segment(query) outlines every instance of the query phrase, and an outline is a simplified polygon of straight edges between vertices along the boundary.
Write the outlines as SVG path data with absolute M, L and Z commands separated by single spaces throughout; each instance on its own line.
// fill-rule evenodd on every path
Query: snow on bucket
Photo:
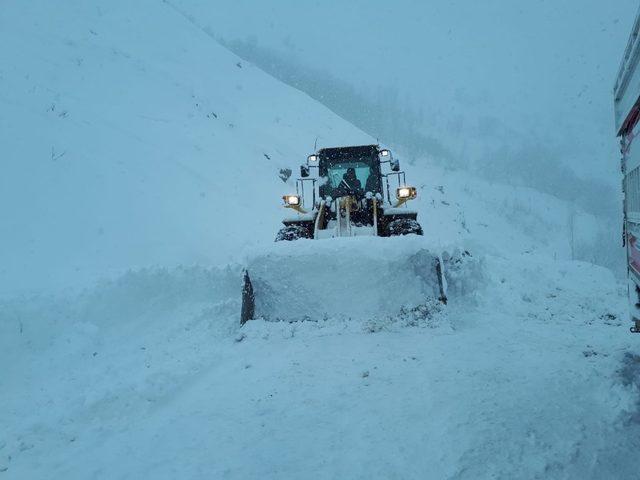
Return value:
M 250 319 L 261 318 L 268 321 L 316 321 L 331 318 L 372 319 L 399 315 L 400 310 L 415 308 L 435 300 L 446 302 L 446 275 L 440 275 L 452 261 L 447 254 L 444 261 L 440 255 L 429 251 L 421 237 L 406 237 L 390 238 L 363 237 L 323 240 L 303 240 L 277 243 L 247 257 L 241 324 Z

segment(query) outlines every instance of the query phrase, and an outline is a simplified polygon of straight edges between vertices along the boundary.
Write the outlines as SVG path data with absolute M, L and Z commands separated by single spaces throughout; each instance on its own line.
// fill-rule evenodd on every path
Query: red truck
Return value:
M 633 325 L 630 330 L 635 333 L 640 333 L 640 139 L 636 140 L 640 132 L 640 55 L 640 12 L 634 23 L 633 27 L 616 80 L 614 91 L 614 107 L 616 132 L 619 137 L 622 157 L 621 162 L 621 168 L 623 176 L 623 182 L 622 186 L 624 194 L 623 211 L 624 215 L 623 224 L 623 244 L 626 248 L 630 312 Z

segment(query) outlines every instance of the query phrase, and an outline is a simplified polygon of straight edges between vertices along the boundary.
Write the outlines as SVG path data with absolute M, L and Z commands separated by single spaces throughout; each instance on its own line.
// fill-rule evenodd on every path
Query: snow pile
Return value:
M 159 405 L 164 405 L 174 395 L 178 384 L 184 387 L 215 359 L 215 345 L 235 334 L 240 304 L 238 294 L 240 271 L 229 268 L 220 270 L 194 268 L 156 269 L 131 272 L 114 281 L 104 282 L 96 288 L 71 298 L 27 298 L 0 303 L 0 365 L 9 366 L 0 377 L 0 388 L 3 392 L 0 410 L 0 471 L 7 469 L 10 478 L 44 478 L 59 477 L 51 469 L 67 468 L 64 456 L 72 453 L 68 448 L 90 438 L 99 444 L 116 429 L 124 428 L 135 417 L 147 415 Z M 55 465 L 33 461 L 42 455 L 54 459 Z
M 449 283 L 448 296 L 453 298 L 472 291 L 482 277 L 480 262 L 461 252 L 449 252 L 430 247 L 430 242 L 422 237 L 411 236 L 404 238 L 341 238 L 326 240 L 301 240 L 292 244 L 282 242 L 255 252 L 248 257 L 246 267 L 250 275 L 256 299 L 256 316 L 271 320 L 320 320 L 334 318 L 345 318 L 377 320 L 397 316 L 401 311 L 425 307 L 441 297 L 436 265 L 440 257 Z

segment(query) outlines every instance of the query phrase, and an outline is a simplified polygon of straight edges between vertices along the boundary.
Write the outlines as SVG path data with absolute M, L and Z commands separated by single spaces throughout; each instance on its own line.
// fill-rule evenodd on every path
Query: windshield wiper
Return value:
M 341 183 L 344 183 L 348 189 L 352 189 L 352 187 L 347 183 L 345 179 L 342 179 Z

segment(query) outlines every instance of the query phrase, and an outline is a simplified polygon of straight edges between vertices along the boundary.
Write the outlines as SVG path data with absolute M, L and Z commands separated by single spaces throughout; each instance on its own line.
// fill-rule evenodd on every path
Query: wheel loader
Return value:
M 284 206 L 294 213 L 283 220 L 284 227 L 277 234 L 276 241 L 290 241 L 302 238 L 321 239 L 334 237 L 369 236 L 385 237 L 410 234 L 422 235 L 423 231 L 417 220 L 417 212 L 406 208 L 406 203 L 416 197 L 416 188 L 406 185 L 405 173 L 401 171 L 399 161 L 394 159 L 391 152 L 376 145 L 324 148 L 309 156 L 306 165 L 301 166 L 301 176 L 296 183 L 296 193 L 283 196 Z M 395 197 L 390 194 L 393 184 Z
M 408 208 L 408 203 L 417 197 L 416 188 L 406 184 L 405 174 L 390 151 L 375 145 L 321 148 L 307 157 L 306 163 L 301 166 L 295 193 L 283 195 L 284 206 L 289 214 L 282 220 L 283 226 L 277 233 L 274 246 L 247 261 L 243 278 L 241 324 L 255 318 L 273 321 L 291 321 L 319 319 L 340 315 L 348 317 L 386 315 L 422 304 L 429 299 L 435 299 L 443 304 L 447 303 L 445 266 L 457 260 L 430 253 L 419 238 L 424 232 L 417 220 L 417 211 Z M 395 240 L 356 239 L 352 237 L 399 237 Z

